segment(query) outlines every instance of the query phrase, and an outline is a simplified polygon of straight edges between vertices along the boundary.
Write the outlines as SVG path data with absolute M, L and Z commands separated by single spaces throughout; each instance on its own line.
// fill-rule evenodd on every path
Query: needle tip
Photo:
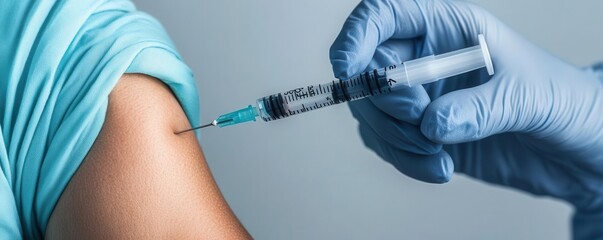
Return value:
M 200 129 L 211 126 L 215 126 L 217 125 L 217 121 L 215 120 L 211 122 L 212 123 L 207 124 L 192 128 L 188 129 L 178 132 L 174 133 L 177 135 L 179 135 L 179 134 Z

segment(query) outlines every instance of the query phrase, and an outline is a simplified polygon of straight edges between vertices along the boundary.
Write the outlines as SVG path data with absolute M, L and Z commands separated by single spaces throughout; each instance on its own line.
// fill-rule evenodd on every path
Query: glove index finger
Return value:
M 352 12 L 344 24 L 341 31 L 336 39 L 330 49 L 330 57 L 335 77 L 341 79 L 348 79 L 361 72 L 366 68 L 373 56 L 377 47 L 382 43 L 391 38 L 402 39 L 414 38 L 424 34 L 426 25 L 420 9 L 416 2 L 411 0 L 363 0 Z
M 371 102 L 382 111 L 394 118 L 418 126 L 421 122 L 423 114 L 425 110 L 431 101 L 423 86 L 415 86 L 411 88 L 403 88 L 395 90 L 388 94 L 377 95 L 370 98 Z

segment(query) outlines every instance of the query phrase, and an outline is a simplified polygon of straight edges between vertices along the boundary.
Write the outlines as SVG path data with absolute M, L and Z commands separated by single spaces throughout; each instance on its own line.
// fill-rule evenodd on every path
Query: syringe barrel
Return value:
M 269 121 L 283 118 L 344 102 L 351 101 L 391 91 L 384 69 L 378 69 L 364 73 L 346 81 L 338 80 L 323 84 L 313 85 L 271 95 L 257 99 L 257 107 L 259 115 L 264 121 Z
M 436 56 L 429 56 L 366 72 L 347 80 L 338 80 L 327 83 L 298 88 L 285 92 L 275 94 L 260 98 L 256 102 L 259 115 L 264 121 L 269 121 L 284 118 L 301 113 L 348 101 L 353 101 L 377 94 L 386 93 L 401 87 L 410 87 L 435 81 L 485 67 L 491 76 L 493 72 L 493 67 L 484 37 L 479 35 L 479 45 L 454 51 Z

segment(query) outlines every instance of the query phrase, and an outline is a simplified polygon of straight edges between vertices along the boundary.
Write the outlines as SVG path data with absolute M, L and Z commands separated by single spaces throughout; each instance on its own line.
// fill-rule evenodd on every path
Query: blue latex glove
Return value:
M 449 1 L 367 0 L 360 3 L 347 20 L 331 49 L 331 60 L 336 78 L 347 79 L 367 69 L 372 69 L 427 55 L 444 53 L 478 44 L 477 35 L 484 33 L 494 62 L 495 76 L 489 77 L 484 69 L 444 80 L 350 103 L 353 115 L 358 119 L 360 132 L 366 145 L 406 175 L 423 181 L 437 183 L 447 182 L 454 170 L 491 183 L 512 187 L 535 194 L 555 197 L 571 203 L 577 209 L 573 219 L 574 239 L 603 238 L 603 107 L 603 79 L 595 70 L 584 70 L 563 62 L 529 42 L 486 11 L 470 3 Z

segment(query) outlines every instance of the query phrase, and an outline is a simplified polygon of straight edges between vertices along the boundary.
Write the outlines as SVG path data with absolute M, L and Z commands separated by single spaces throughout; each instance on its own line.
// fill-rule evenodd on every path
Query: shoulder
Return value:
M 97 238 L 102 239 L 125 238 L 180 238 L 186 237 L 245 238 L 247 234 L 230 209 L 216 186 L 194 134 L 175 135 L 175 131 L 189 127 L 188 121 L 181 107 L 169 88 L 158 80 L 148 76 L 135 74 L 123 76 L 110 95 L 106 118 L 102 129 L 92 148 L 60 198 L 48 224 L 46 235 L 49 239 L 56 238 Z
M 139 74 L 125 74 L 120 80 L 111 93 L 109 97 L 109 108 L 107 111 L 106 121 L 115 121 L 119 123 L 121 128 L 136 128 L 134 130 L 150 130 L 146 127 L 160 125 L 166 128 L 171 128 L 171 132 L 188 127 L 188 121 L 179 103 L 170 89 L 160 81 L 150 76 Z

